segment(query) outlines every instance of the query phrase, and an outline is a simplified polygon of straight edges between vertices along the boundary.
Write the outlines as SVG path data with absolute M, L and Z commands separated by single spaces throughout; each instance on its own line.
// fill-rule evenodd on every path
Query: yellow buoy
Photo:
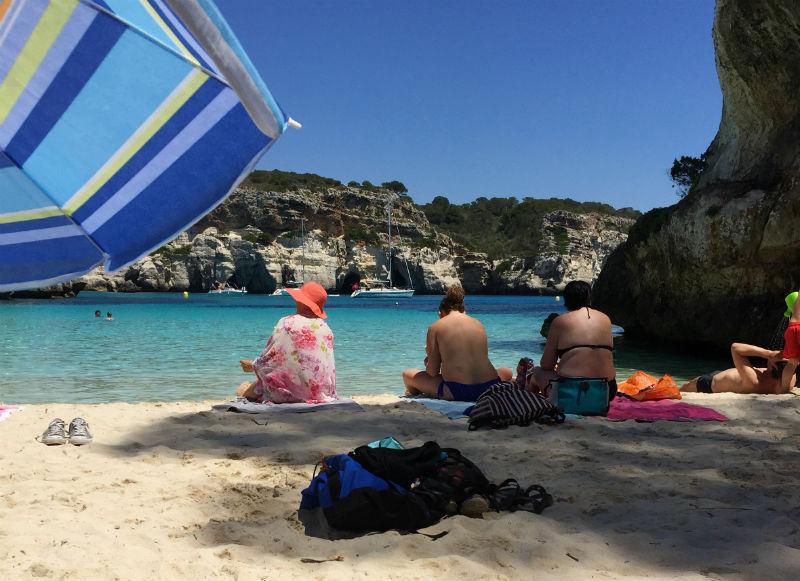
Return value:
M 186 291 L 184 291 L 183 294 L 184 298 L 188 298 L 189 293 Z
M 556 301 L 560 301 L 560 296 L 556 296 L 555 299 Z

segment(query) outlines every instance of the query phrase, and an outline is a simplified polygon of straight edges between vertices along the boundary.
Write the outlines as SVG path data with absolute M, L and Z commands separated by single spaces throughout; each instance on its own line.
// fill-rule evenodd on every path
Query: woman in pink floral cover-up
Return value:
M 278 321 L 264 351 L 254 361 L 240 360 L 244 372 L 256 372 L 257 381 L 241 383 L 237 392 L 239 396 L 260 402 L 289 403 L 305 402 L 310 403 L 320 403 L 338 399 L 335 392 L 335 368 L 332 332 L 324 320 L 327 316 L 322 308 L 326 302 L 327 294 L 322 286 L 314 282 L 308 282 L 299 289 L 286 289 L 296 301 L 297 313 L 283 318 Z

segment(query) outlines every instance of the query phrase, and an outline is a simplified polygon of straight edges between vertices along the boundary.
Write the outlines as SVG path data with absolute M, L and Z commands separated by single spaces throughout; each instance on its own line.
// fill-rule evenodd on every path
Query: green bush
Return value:
M 628 243 L 632 246 L 647 240 L 654 234 L 658 232 L 666 222 L 671 212 L 669 208 L 654 208 L 644 214 L 634 223 L 630 229 L 628 237 Z
M 340 181 L 330 178 L 325 178 L 312 173 L 301 174 L 276 170 L 269 171 L 255 170 L 243 180 L 242 185 L 253 187 L 260 191 L 284 192 L 302 189 L 313 191 L 324 191 L 329 188 L 343 185 Z
M 361 228 L 344 228 L 344 237 L 345 241 L 353 243 L 354 242 L 363 242 L 366 244 L 376 246 L 380 244 L 381 242 L 380 238 L 376 232 L 368 232 Z
M 272 244 L 275 239 L 273 235 L 267 232 L 262 231 L 258 233 L 253 233 L 247 234 L 242 238 L 253 244 L 259 244 L 265 246 Z
M 669 171 L 670 178 L 674 182 L 672 187 L 677 189 L 677 193 L 680 198 L 684 198 L 698 183 L 702 175 L 708 166 L 708 161 L 709 149 L 698 158 L 690 156 L 681 156 L 680 159 L 674 159 L 672 168 Z
M 510 270 L 513 264 L 513 260 L 507 259 L 499 263 L 495 269 L 497 273 L 501 273 L 506 272 Z
M 157 255 L 161 255 L 167 257 L 178 255 L 189 255 L 193 247 L 190 243 L 189 245 L 186 245 L 178 247 L 172 247 L 168 245 L 163 246 L 156 250 L 150 254 Z
M 412 241 L 410 246 L 417 248 L 429 248 L 434 250 L 439 248 L 439 244 L 437 242 L 435 237 L 426 237 L 421 239 Z
M 541 223 L 544 215 L 559 210 L 581 213 L 595 212 L 603 215 L 636 218 L 642 214 L 628 207 L 619 211 L 606 204 L 594 202 L 579 203 L 568 198 L 564 199 L 559 198 L 539 199 L 527 197 L 520 202 L 517 198 L 493 198 L 479 197 L 474 202 L 459 205 L 451 204 L 446 197 L 436 196 L 431 203 L 421 206 L 429 221 L 444 233 L 472 250 L 486 252 L 490 259 L 494 260 L 510 256 L 536 256 L 542 238 Z M 561 237 L 556 240 L 558 250 L 565 253 L 569 240 Z
M 553 237 L 555 247 L 557 252 L 562 255 L 566 254 L 569 247 L 569 237 L 566 228 L 559 226 L 554 226 L 551 230 Z

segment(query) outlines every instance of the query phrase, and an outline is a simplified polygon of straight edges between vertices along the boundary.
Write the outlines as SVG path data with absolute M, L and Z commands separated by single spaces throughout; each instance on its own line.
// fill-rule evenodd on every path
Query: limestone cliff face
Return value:
M 216 282 L 230 281 L 255 293 L 270 293 L 289 282 L 314 279 L 331 291 L 346 293 L 361 279 L 387 278 L 390 266 L 387 256 L 387 194 L 343 186 L 321 192 L 299 191 L 279 193 L 240 189 L 204 219 L 163 248 L 122 271 L 110 274 L 98 269 L 78 280 L 89 290 L 127 291 L 204 292 Z M 421 293 L 441 294 L 449 285 L 461 284 L 467 293 L 555 294 L 571 279 L 594 280 L 609 253 L 624 239 L 632 220 L 591 214 L 580 215 L 557 211 L 545 217 L 541 225 L 545 234 L 538 258 L 514 259 L 492 264 L 485 254 L 471 252 L 433 228 L 423 213 L 406 197 L 398 197 L 392 206 L 392 280 L 396 285 L 413 287 Z M 301 233 L 301 218 L 305 232 L 305 245 Z
M 627 232 L 633 222 L 631 219 L 593 214 L 576 214 L 564 211 L 558 211 L 546 215 L 542 221 L 541 228 L 544 236 L 536 259 L 520 259 L 504 265 L 502 260 L 497 266 L 498 287 L 507 291 L 528 293 L 533 289 L 539 294 L 557 294 L 563 291 L 564 286 L 572 280 L 595 281 L 611 252 L 627 239 Z
M 644 215 L 631 231 L 630 239 L 616 250 L 595 284 L 595 303 L 629 332 L 670 340 L 693 341 L 726 347 L 732 340 L 768 345 L 784 310 L 783 297 L 800 286 L 800 95 L 800 4 L 795 0 L 717 0 L 713 33 L 719 78 L 723 96 L 723 109 L 719 132 L 709 148 L 709 165 L 697 187 L 678 205 Z

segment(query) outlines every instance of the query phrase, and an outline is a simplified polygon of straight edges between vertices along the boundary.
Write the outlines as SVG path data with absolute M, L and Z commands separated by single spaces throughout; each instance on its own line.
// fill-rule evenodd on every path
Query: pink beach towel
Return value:
M 0 405 L 0 421 L 5 419 L 13 412 L 23 409 L 18 406 L 8 405 L 10 406 L 4 405 Z
M 701 406 L 670 400 L 635 401 L 622 396 L 617 396 L 611 402 L 606 418 L 612 421 L 622 421 L 630 419 L 649 422 L 661 420 L 676 421 L 698 421 L 709 420 L 728 421 L 727 417 L 718 413 L 712 409 Z

